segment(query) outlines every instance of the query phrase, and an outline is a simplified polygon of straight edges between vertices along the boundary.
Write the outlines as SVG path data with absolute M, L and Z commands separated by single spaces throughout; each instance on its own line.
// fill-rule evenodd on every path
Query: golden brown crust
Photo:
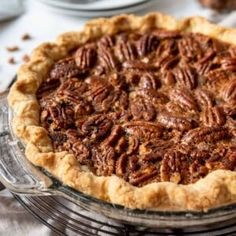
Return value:
M 100 19 L 89 21 L 82 32 L 70 32 L 59 36 L 55 43 L 45 43 L 38 47 L 33 53 L 29 62 L 23 65 L 18 72 L 18 79 L 11 89 L 9 94 L 8 101 L 14 112 L 13 128 L 15 133 L 26 145 L 26 157 L 35 165 L 43 167 L 59 179 L 65 184 L 70 186 L 85 193 L 110 202 L 122 205 L 129 208 L 152 209 L 185 210 L 203 210 L 236 201 L 236 172 L 230 171 L 218 170 L 211 173 L 194 184 L 184 185 L 180 185 L 168 182 L 156 183 L 152 183 L 142 187 L 134 187 L 117 176 L 101 177 L 95 175 L 81 166 L 73 155 L 66 152 L 60 152 L 54 153 L 51 142 L 47 134 L 47 131 L 39 125 L 39 106 L 35 94 L 40 85 L 54 62 L 64 57 L 70 50 L 79 46 L 85 43 L 89 40 L 101 37 L 105 34 L 113 34 L 125 30 L 133 30 L 138 29 L 143 32 L 148 28 L 156 27 L 187 32 L 198 32 L 229 43 L 234 43 L 236 40 L 236 30 L 227 29 L 211 24 L 204 19 L 199 17 L 195 17 L 182 20 L 177 20 L 171 17 L 158 13 L 152 13 L 142 17 L 131 15 L 123 15 L 114 17 L 110 19 Z

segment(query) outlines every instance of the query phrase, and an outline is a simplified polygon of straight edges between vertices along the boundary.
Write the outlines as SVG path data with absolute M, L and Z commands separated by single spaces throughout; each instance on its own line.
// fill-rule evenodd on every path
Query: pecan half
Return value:
M 101 48 L 98 52 L 98 56 L 101 64 L 105 69 L 109 71 L 112 70 L 116 70 L 117 66 L 117 62 L 116 59 L 113 54 L 111 50 L 105 48 Z
M 143 71 L 141 70 L 148 71 L 152 71 L 157 69 L 156 66 L 149 64 L 146 63 L 141 61 L 127 61 L 123 63 L 123 68 L 128 69 L 140 70 Z
M 194 110 L 196 111 L 198 110 L 198 106 L 194 98 L 190 92 L 186 89 L 175 89 L 170 95 L 171 100 L 172 100 L 177 103 L 184 109 Z
M 195 125 L 193 120 L 188 119 L 184 117 L 182 117 L 174 116 L 168 113 L 160 113 L 157 118 L 158 122 L 161 124 L 165 127 L 175 129 L 182 131 L 186 131 L 192 129 Z
M 96 60 L 96 51 L 95 49 L 90 47 L 86 48 L 87 47 L 82 47 L 77 50 L 75 54 L 75 60 L 76 64 L 79 68 L 83 70 L 86 69 L 90 68 L 95 64 Z
M 161 72 L 165 72 L 167 70 L 173 69 L 178 64 L 180 60 L 180 57 L 175 55 L 172 55 L 166 54 L 164 55 L 158 59 L 156 63 L 155 62 L 155 66 L 159 67 L 161 68 Z
M 104 138 L 108 133 L 111 129 L 112 125 L 112 121 L 108 120 L 105 115 L 92 115 L 94 116 L 90 116 L 82 125 L 81 129 L 83 133 L 87 136 L 88 136 L 93 140 L 98 141 Z
M 111 107 L 111 106 L 117 98 L 116 94 L 114 91 L 114 90 L 113 86 L 106 81 L 105 80 L 94 77 L 95 78 L 91 78 L 89 82 L 90 85 L 88 90 L 85 94 L 86 98 L 93 104 L 94 110 L 100 112 L 104 111 L 108 111 Z
M 195 91 L 196 97 L 196 98 L 202 109 L 204 109 L 206 107 L 212 107 L 214 104 L 214 102 L 211 95 L 210 95 L 208 91 L 201 89 L 199 89 Z
M 74 114 L 74 113 L 73 109 L 69 106 L 65 106 L 62 104 L 56 103 L 52 106 L 49 106 L 42 111 L 41 114 L 41 122 L 47 127 L 51 130 L 60 130 L 60 128 L 68 128 L 73 127 L 74 123 L 74 118 L 73 120 Z
M 137 53 L 136 53 L 134 45 L 130 42 L 124 43 L 126 42 L 121 42 L 121 43 L 117 45 L 117 51 L 116 49 L 117 55 L 117 56 L 121 62 L 126 61 L 133 60 L 137 57 L 136 56 Z
M 50 72 L 50 76 L 52 79 L 69 78 L 75 77 L 82 73 L 82 71 L 78 68 L 74 59 L 75 58 L 71 58 L 73 57 L 69 58 L 63 59 L 54 64 L 54 65 Z
M 217 107 L 209 107 L 204 110 L 202 116 L 202 121 L 205 126 L 211 126 L 209 127 L 216 126 L 220 126 L 225 124 L 225 117 L 222 108 L 215 106 Z
M 129 174 L 138 169 L 139 169 L 138 157 L 134 155 L 131 155 L 123 154 L 117 159 L 116 164 L 116 170 L 115 170 L 117 175 L 126 179 L 128 179 Z
M 182 68 L 180 67 L 176 68 L 174 71 L 175 78 L 178 84 L 179 84 L 183 87 L 185 87 L 189 89 L 194 89 L 197 85 L 197 81 L 196 74 L 195 70 L 191 67 L 186 65 L 186 66 Z
M 228 150 L 224 148 L 218 148 L 220 149 L 216 149 L 212 156 L 208 160 L 206 164 L 207 168 L 211 170 L 221 169 L 225 169 L 233 171 L 236 169 L 236 151 L 230 150 Z
M 185 173 L 186 171 L 187 173 L 187 168 L 188 162 L 185 156 L 179 152 L 177 151 L 172 151 L 165 154 L 160 168 L 160 173 L 161 181 L 168 181 L 176 183 L 179 183 L 185 181 L 183 180 Z
M 94 168 L 97 175 L 100 176 L 109 176 L 113 174 L 115 170 L 115 154 L 114 149 L 108 146 L 102 146 L 98 149 L 93 149 L 92 154 L 93 168 Z
M 162 160 L 164 156 L 168 149 L 172 148 L 174 145 L 175 144 L 171 141 L 157 140 L 151 140 L 141 144 L 139 148 L 139 154 L 141 155 L 142 159 L 142 161 L 147 162 L 154 162 Z
M 227 71 L 236 71 L 236 57 L 232 58 L 224 58 L 221 62 L 222 68 Z
M 195 143 L 206 142 L 210 142 L 208 143 L 214 142 L 225 139 L 229 136 L 228 129 L 224 127 L 200 127 L 189 131 L 190 132 L 186 133 L 182 139 L 183 142 L 186 143 Z
M 137 44 L 137 49 L 139 56 L 144 56 L 153 51 L 156 47 L 158 43 L 158 41 L 156 37 L 157 36 L 155 36 L 151 34 L 145 34 L 147 35 L 143 35 L 139 40 Z
M 140 88 L 149 89 L 157 89 L 159 87 L 159 83 L 158 79 L 152 74 L 148 73 L 146 74 L 145 74 L 140 77 L 139 86 Z
M 136 97 L 129 103 L 131 104 L 130 107 L 131 113 L 135 119 L 142 119 L 146 121 L 150 121 L 154 119 L 156 115 L 156 112 L 154 106 L 148 101 L 142 97 L 140 96 Z
M 136 121 L 132 121 L 134 122 L 129 122 L 124 124 L 123 126 L 128 134 L 136 136 L 139 139 L 144 140 L 148 140 L 158 138 L 162 135 L 163 127 L 157 124 L 151 123 L 152 122 Z
M 153 166 L 147 166 L 142 168 L 137 171 L 133 172 L 129 175 L 129 181 L 132 185 L 137 186 L 141 186 L 145 183 L 146 183 L 151 180 L 155 177 L 158 176 L 159 171 L 158 171 L 157 167 Z
M 64 150 L 63 149 L 63 147 L 62 149 L 63 145 L 67 140 L 67 135 L 65 133 L 58 131 L 53 131 L 55 132 L 50 132 L 49 135 L 51 139 L 53 142 L 52 141 L 54 148 L 55 149 L 56 149 L 60 151 Z
M 77 140 L 77 141 L 72 144 L 71 150 L 79 162 L 80 163 L 83 165 L 91 165 L 90 155 L 90 151 L 89 150 L 82 142 Z
M 229 81 L 225 86 L 222 91 L 222 96 L 224 100 L 233 104 L 236 104 L 236 79 L 233 79 Z
M 181 56 L 187 61 L 195 60 L 195 61 L 202 57 L 202 49 L 200 45 L 193 37 L 189 36 L 190 37 L 185 37 L 179 40 L 178 43 L 178 48 Z
M 115 45 L 113 36 L 109 35 L 105 35 L 107 36 L 103 36 L 98 42 L 98 47 L 105 48 L 111 48 Z

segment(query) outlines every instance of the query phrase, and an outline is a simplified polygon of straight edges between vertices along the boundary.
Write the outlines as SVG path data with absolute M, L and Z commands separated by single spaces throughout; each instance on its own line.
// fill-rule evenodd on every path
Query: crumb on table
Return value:
M 12 52 L 18 51 L 19 49 L 19 47 L 15 45 L 16 46 L 10 46 L 6 47 L 7 51 Z
M 24 62 L 28 62 L 30 59 L 29 55 L 25 54 L 24 54 L 22 58 L 22 59 Z
M 21 39 L 25 41 L 26 40 L 30 40 L 32 38 L 30 34 L 26 33 L 22 35 Z
M 11 64 L 16 64 L 15 58 L 14 57 L 10 57 L 8 60 L 8 63 Z

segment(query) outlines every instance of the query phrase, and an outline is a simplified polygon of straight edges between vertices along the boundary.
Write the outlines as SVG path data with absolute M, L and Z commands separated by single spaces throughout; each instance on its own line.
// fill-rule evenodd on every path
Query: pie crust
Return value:
M 106 19 L 98 19 L 89 21 L 81 32 L 70 32 L 60 35 L 57 39 L 55 43 L 44 43 L 34 50 L 29 62 L 21 66 L 18 72 L 17 80 L 10 90 L 8 98 L 9 104 L 14 111 L 13 128 L 16 135 L 25 143 L 26 147 L 25 152 L 26 156 L 33 164 L 44 168 L 65 184 L 84 193 L 109 202 L 122 205 L 128 208 L 163 210 L 205 210 L 225 204 L 231 203 L 236 201 L 236 171 L 222 170 L 216 170 L 210 173 L 205 177 L 192 184 L 183 185 L 170 182 L 164 182 L 152 183 L 139 187 L 135 187 L 116 175 L 108 176 L 97 176 L 90 171 L 79 164 L 74 155 L 65 151 L 59 152 L 54 152 L 52 144 L 46 129 L 40 126 L 40 108 L 36 96 L 36 92 L 54 63 L 63 58 L 65 58 L 72 49 L 84 44 L 89 41 L 102 37 L 104 35 L 111 35 L 121 31 L 134 30 L 138 30 L 142 32 L 155 27 L 170 30 L 177 30 L 183 32 L 187 32 L 200 33 L 233 45 L 236 40 L 236 30 L 228 29 L 212 24 L 200 17 L 194 17 L 181 20 L 177 20 L 173 17 L 157 13 L 151 13 L 141 17 L 130 15 L 122 15 Z

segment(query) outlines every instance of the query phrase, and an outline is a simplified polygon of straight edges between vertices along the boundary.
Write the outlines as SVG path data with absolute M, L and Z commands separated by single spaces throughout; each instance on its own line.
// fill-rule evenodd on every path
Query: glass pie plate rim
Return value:
M 236 203 L 233 203 L 215 208 L 210 209 L 206 212 L 200 211 L 172 211 L 129 209 L 119 205 L 107 202 L 73 189 L 67 186 L 63 185 L 46 171 L 41 168 L 33 166 L 27 159 L 24 154 L 24 145 L 13 135 L 11 123 L 13 116 L 11 109 L 8 107 L 7 98 L 7 92 L 0 94 L 0 181 L 11 191 L 17 194 L 22 194 L 35 196 L 52 195 L 57 195 L 62 196 L 72 201 L 81 207 L 89 211 L 94 211 L 112 219 L 128 224 L 138 224 L 147 227 L 154 227 L 158 225 L 158 227 L 186 227 L 211 224 L 228 220 L 236 217 Z

